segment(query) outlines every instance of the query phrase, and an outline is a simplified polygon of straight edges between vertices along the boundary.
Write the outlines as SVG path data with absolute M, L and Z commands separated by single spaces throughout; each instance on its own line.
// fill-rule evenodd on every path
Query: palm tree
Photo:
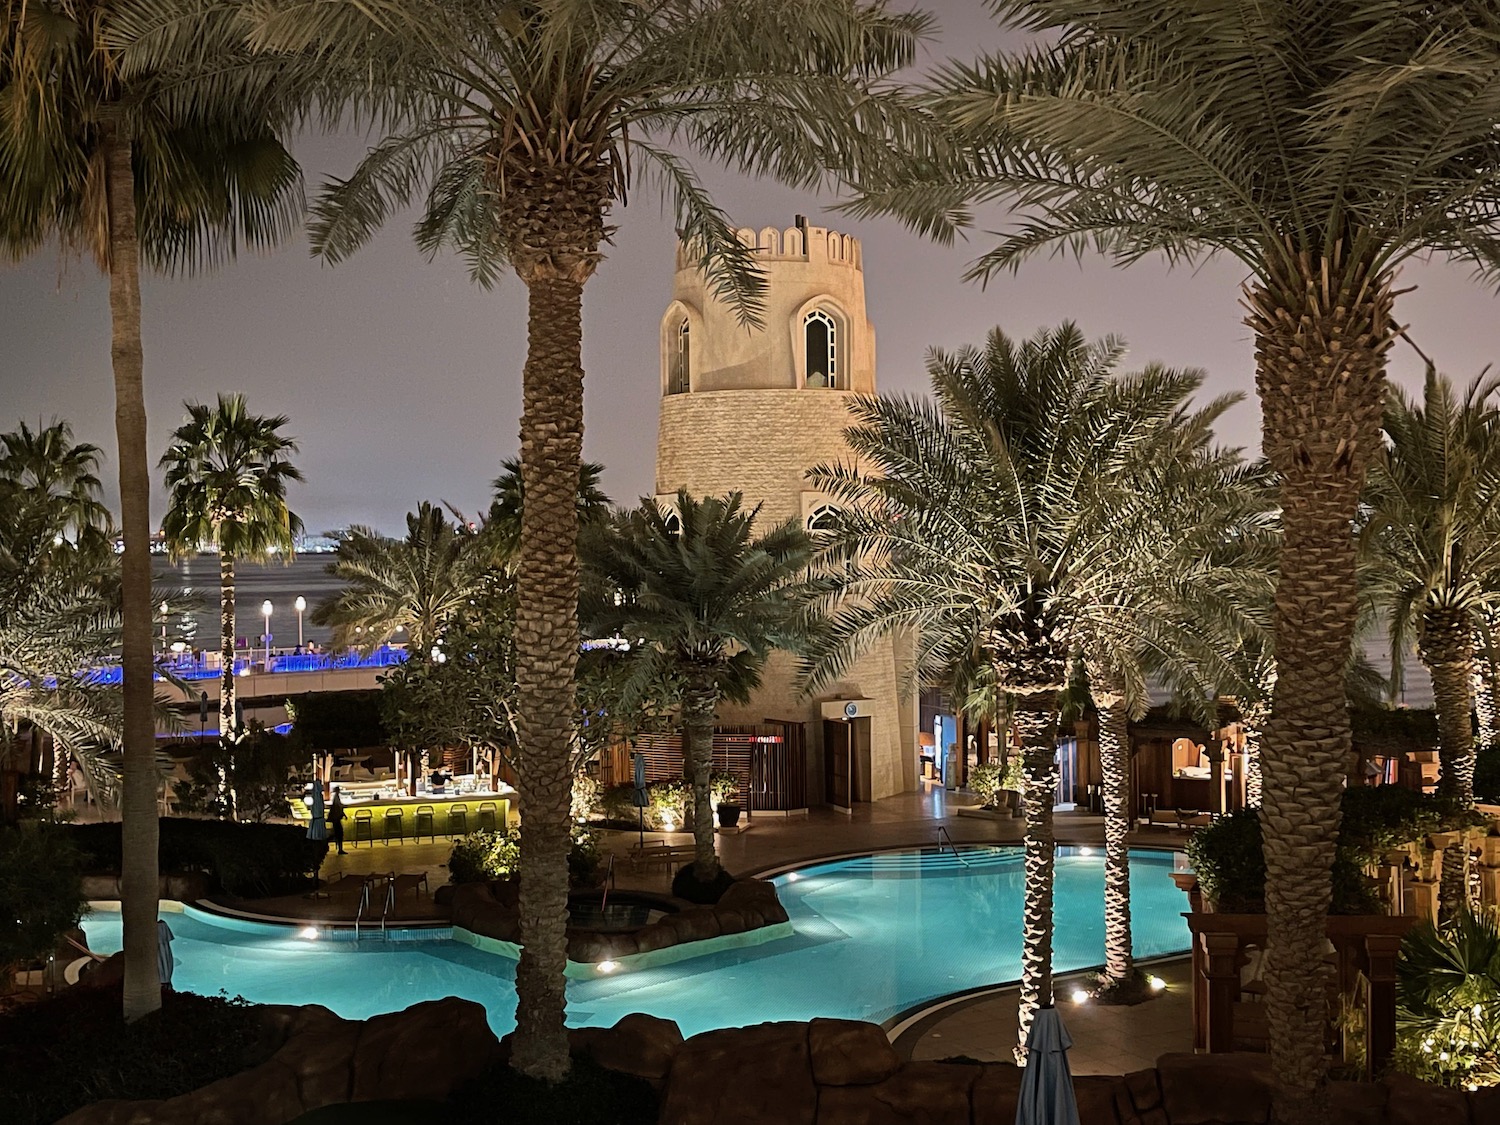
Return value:
M 422 197 L 415 241 L 429 253 L 453 246 L 468 260 L 474 280 L 487 286 L 512 269 L 528 289 L 528 346 L 523 375 L 520 462 L 528 500 L 521 531 L 517 641 L 524 755 L 518 1018 L 513 1066 L 532 1077 L 558 1081 L 568 1072 L 564 997 L 566 887 L 577 632 L 576 504 L 582 444 L 582 297 L 610 239 L 609 213 L 633 185 L 670 196 L 677 226 L 721 296 L 734 301 L 753 324 L 763 283 L 753 259 L 678 150 L 682 146 L 742 170 L 806 188 L 889 159 L 892 138 L 915 145 L 923 119 L 883 88 L 884 78 L 912 61 L 917 40 L 930 25 L 925 16 L 887 11 L 883 0 L 659 0 L 646 6 L 633 0 L 331 0 L 325 3 L 257 0 L 252 41 L 261 48 L 312 58 L 329 75 L 330 99 L 347 98 L 391 129 L 348 178 L 334 182 L 316 207 L 314 250 L 335 263 L 365 243 L 390 215 Z M 155 44 L 162 59 L 191 48 L 193 32 L 188 20 Z
M 502 474 L 492 482 L 495 497 L 484 520 L 484 532 L 490 539 L 501 560 L 514 564 L 519 555 L 525 492 L 520 463 L 514 459 L 506 459 L 502 464 Z M 610 502 L 600 483 L 605 466 L 594 462 L 583 462 L 580 467 L 577 501 L 577 516 L 580 528 L 610 516 Z
M 1148 995 L 1145 978 L 1134 966 L 1128 840 L 1131 818 L 1129 723 L 1143 719 L 1151 704 L 1149 682 L 1162 684 L 1205 726 L 1216 726 L 1216 685 L 1234 667 L 1233 646 L 1258 633 L 1253 610 L 1269 599 L 1274 571 L 1274 518 L 1260 472 L 1241 463 L 1238 452 L 1211 448 L 1208 423 L 1226 403 L 1222 401 L 1174 431 L 1175 444 L 1161 446 L 1154 463 L 1136 469 L 1125 495 L 1103 498 L 1115 511 L 1114 530 L 1093 541 L 1076 569 L 1107 572 L 1097 587 L 1104 600 L 1083 598 L 1079 607 L 1078 646 L 1098 720 L 1105 841 L 1105 965 L 1094 994 L 1099 1001 L 1132 1003 Z
M 221 23 L 198 30 L 190 50 L 178 51 L 151 68 L 125 68 L 122 54 L 130 39 L 131 0 L 5 0 L 0 46 L 0 251 L 18 257 L 54 245 L 91 257 L 108 277 L 121 500 L 125 779 L 123 789 L 122 921 L 126 960 L 124 1015 L 132 1020 L 160 1007 L 155 928 L 157 907 L 157 782 L 153 706 L 150 479 L 143 386 L 140 261 L 164 272 L 191 271 L 229 257 L 235 248 L 271 246 L 296 225 L 301 211 L 300 172 L 277 136 L 283 117 L 277 110 L 272 69 L 251 63 L 234 28 Z
M 119 581 L 113 570 L 113 556 L 69 540 L 54 544 L 50 518 L 45 536 L 34 535 L 37 503 L 24 493 L 7 488 L 14 478 L 0 475 L 0 760 L 5 757 L 23 728 L 30 727 L 50 735 L 55 744 L 54 759 L 64 777 L 68 756 L 76 757 L 96 795 L 114 788 L 102 755 L 119 745 L 121 720 L 120 691 L 82 673 L 106 660 L 119 643 Z
M 1372 467 L 1365 493 L 1366 512 L 1360 542 L 1365 581 L 1372 600 L 1386 612 L 1392 654 L 1391 691 L 1400 690 L 1403 655 L 1414 637 L 1419 658 L 1432 677 L 1439 730 L 1440 775 L 1439 793 L 1466 807 L 1474 802 L 1475 733 L 1473 725 L 1476 634 L 1485 629 L 1487 613 L 1500 604 L 1500 413 L 1493 399 L 1500 380 L 1475 379 L 1461 398 L 1450 381 L 1428 366 L 1421 404 L 1411 401 L 1400 388 L 1391 388 L 1385 412 L 1386 455 Z M 1445 917 L 1455 916 L 1467 898 L 1464 849 L 1460 843 L 1445 851 L 1441 895 Z
M 490 569 L 490 558 L 475 534 L 448 520 L 441 507 L 426 501 L 406 516 L 408 532 L 402 541 L 384 537 L 368 527 L 352 527 L 341 540 L 335 560 L 325 569 L 343 582 L 343 589 L 313 609 L 313 622 L 333 628 L 333 644 L 371 650 L 403 634 L 415 654 L 426 654 L 441 641 L 450 622 L 480 593 Z
M 846 437 L 858 463 L 816 467 L 809 480 L 843 506 L 840 529 L 821 554 L 818 610 L 827 620 L 815 636 L 807 666 L 812 687 L 837 679 L 870 640 L 899 627 L 915 634 L 915 671 L 927 684 L 954 683 L 964 699 L 989 683 L 1013 696 L 1012 720 L 1023 754 L 1026 884 L 1020 1026 L 1022 1044 L 1038 1006 L 1052 1002 L 1051 966 L 1057 699 L 1080 648 L 1099 666 L 1101 694 L 1117 685 L 1116 666 L 1105 663 L 1103 644 L 1142 631 L 1148 589 L 1164 604 L 1171 583 L 1191 584 L 1195 553 L 1165 545 L 1150 483 L 1160 468 L 1204 436 L 1226 400 L 1192 413 L 1185 405 L 1202 375 L 1151 367 L 1136 375 L 1114 376 L 1124 345 L 1112 338 L 1090 345 L 1070 323 L 1017 344 L 995 328 L 983 350 L 932 351 L 928 366 L 936 402 L 895 398 L 858 399 Z M 1166 546 L 1171 566 L 1145 564 L 1152 548 Z M 1200 543 L 1223 529 L 1192 527 L 1189 536 Z
M 218 395 L 216 407 L 186 402 L 187 416 L 160 461 L 170 501 L 161 526 L 171 555 L 176 559 L 208 547 L 218 551 L 221 580 L 221 669 L 220 722 L 225 743 L 237 742 L 241 735 L 236 719 L 235 648 L 235 568 L 237 561 L 278 558 L 290 563 L 302 522 L 287 506 L 287 484 L 304 479 L 287 457 L 297 451 L 297 443 L 279 432 L 289 421 L 288 417 L 251 415 L 242 394 Z
M 710 884 L 719 876 L 710 793 L 714 716 L 721 701 L 748 702 L 772 650 L 799 647 L 802 604 L 795 590 L 811 558 L 811 543 L 798 521 L 787 521 L 757 536 L 755 524 L 760 508 L 744 510 L 740 493 L 697 499 L 682 489 L 671 508 L 646 498 L 639 508 L 581 540 L 581 561 L 600 594 L 585 603 L 584 623 L 595 636 L 621 636 L 631 643 L 631 659 L 642 682 L 674 681 L 680 685 L 679 703 L 694 797 L 695 878 Z
M 960 168 L 929 160 L 909 163 L 900 176 L 870 183 L 861 213 L 893 213 L 943 239 L 968 222 L 971 202 L 1002 202 L 1018 208 L 1018 222 L 973 266 L 976 277 L 1012 269 L 1037 252 L 1094 248 L 1126 264 L 1158 253 L 1177 263 L 1225 253 L 1245 265 L 1266 456 L 1280 477 L 1284 532 L 1276 600 L 1275 645 L 1280 671 L 1263 747 L 1263 836 L 1268 872 L 1268 1013 L 1278 1123 L 1326 1117 L 1324 917 L 1329 908 L 1344 767 L 1352 750 L 1343 674 L 1355 627 L 1357 592 L 1352 526 L 1366 472 L 1378 452 L 1386 354 L 1395 335 L 1393 271 L 1407 257 L 1431 251 L 1500 268 L 1494 211 L 1500 113 L 1500 40 L 1488 6 L 1371 4 L 1363 0 L 1150 0 L 1122 5 L 1083 0 L 995 0 L 998 17 L 1040 35 L 1029 51 L 949 66 L 934 80 L 930 100 L 971 156 Z
M 1494 399 L 1500 380 L 1474 380 L 1460 399 L 1451 382 L 1429 366 L 1421 403 L 1414 402 L 1399 388 L 1391 387 L 1385 412 L 1386 456 L 1374 462 L 1365 493 L 1366 510 L 1359 538 L 1367 590 L 1387 616 L 1392 651 L 1391 690 L 1400 690 L 1403 654 L 1415 639 L 1418 656 L 1432 676 L 1439 727 L 1441 770 L 1439 792 L 1466 805 L 1472 804 L 1475 743 L 1472 721 L 1475 636 L 1486 625 L 1486 611 L 1500 599 L 1500 413 Z
M 44 541 L 42 546 L 74 545 L 102 557 L 112 553 L 109 537 L 113 521 L 101 498 L 103 489 L 97 473 L 101 450 L 91 443 L 74 443 L 70 423 L 56 420 L 34 431 L 23 420 L 14 432 L 0 434 L 0 503 L 5 507 L 8 535 L 15 536 L 23 529 Z

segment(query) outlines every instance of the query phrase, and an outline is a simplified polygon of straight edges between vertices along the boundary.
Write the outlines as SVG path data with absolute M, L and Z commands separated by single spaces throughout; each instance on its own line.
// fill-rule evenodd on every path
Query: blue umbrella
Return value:
M 321 783 L 315 781 L 312 786 L 312 794 L 309 827 L 307 831 L 307 838 L 314 840 L 328 840 L 328 833 L 325 816 L 325 809 Z
M 646 768 L 644 754 L 638 751 L 633 754 L 634 782 L 634 790 L 633 797 L 634 803 L 638 810 L 638 831 L 640 842 L 643 843 L 643 818 L 644 808 L 650 804 L 650 799 L 646 789 L 645 772 Z
M 1079 1114 L 1066 1053 L 1072 1042 L 1055 1007 L 1049 1005 L 1036 1011 L 1026 1042 L 1027 1061 L 1022 1078 L 1017 1105 L 1016 1125 L 1079 1125 Z

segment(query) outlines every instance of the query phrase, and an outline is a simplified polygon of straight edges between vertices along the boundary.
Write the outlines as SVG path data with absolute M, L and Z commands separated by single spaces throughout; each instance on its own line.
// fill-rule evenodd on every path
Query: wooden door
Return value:
M 835 720 L 823 720 L 823 731 L 825 774 L 825 792 L 828 803 L 838 808 L 846 810 L 850 809 L 852 792 L 850 731 L 849 724 Z

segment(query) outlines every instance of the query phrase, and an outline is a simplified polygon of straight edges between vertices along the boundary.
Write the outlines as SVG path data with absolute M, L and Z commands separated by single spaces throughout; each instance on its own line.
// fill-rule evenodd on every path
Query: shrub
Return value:
M 504 831 L 479 830 L 461 837 L 454 843 L 448 863 L 450 883 L 486 882 L 516 877 L 519 871 L 520 843 L 518 830 L 508 829 Z M 585 830 L 576 830 L 568 857 L 570 885 L 578 886 L 590 884 L 599 867 L 599 852 L 596 835 Z
M 1397 1044 L 1391 1061 L 1395 1068 L 1420 1079 L 1445 1085 L 1500 1086 L 1500 926 L 1493 915 L 1477 916 L 1465 912 L 1441 932 L 1428 923 L 1419 924 L 1405 937 L 1397 967 Z
M 739 786 L 739 778 L 732 773 L 713 771 L 710 778 L 710 792 L 713 802 L 718 803 L 732 801 L 738 792 Z
M 1500 745 L 1481 749 L 1477 757 L 1474 784 L 1476 799 L 1489 803 L 1500 803 Z
M 656 815 L 658 826 L 665 831 L 680 831 L 685 827 L 688 817 L 688 811 L 692 803 L 692 790 L 690 784 L 682 778 L 655 781 L 649 784 L 646 789 L 651 802 L 650 808 Z
M 327 841 L 308 840 L 305 829 L 297 825 L 244 823 L 164 817 L 160 822 L 158 861 L 162 874 L 206 873 L 219 889 L 236 896 L 255 897 L 283 894 L 304 889 L 320 867 L 329 847 Z M 71 825 L 67 830 L 81 854 L 84 872 L 119 875 L 121 860 L 121 825 L 117 822 Z
M 12 965 L 44 959 L 52 952 L 60 936 L 75 927 L 87 908 L 81 881 L 81 858 L 70 837 L 71 829 L 45 822 L 34 822 L 12 827 L 0 827 L 0 917 L 7 921 L 0 929 L 0 970 L 8 974 Z
M 289 796 L 294 787 L 293 778 L 300 774 L 310 778 L 309 757 L 292 739 L 267 729 L 260 722 L 251 722 L 246 738 L 235 745 L 218 740 L 191 756 L 187 763 L 188 780 L 173 783 L 182 811 L 226 818 L 236 811 L 240 820 L 258 823 L 291 816 Z M 237 808 L 230 808 L 229 794 L 220 794 L 220 775 L 227 777 Z
M 507 1125 L 655 1125 L 659 1115 L 658 1096 L 647 1080 L 605 1069 L 585 1056 L 574 1057 L 567 1079 L 556 1085 L 524 1076 L 505 1063 L 496 1063 L 453 1095 L 454 1114 L 448 1119 L 456 1125 L 490 1125 L 502 1119 Z
M 296 745 L 308 751 L 331 751 L 389 745 L 391 738 L 380 713 L 381 688 L 303 693 L 285 701 L 293 723 L 291 737 Z
M 597 814 L 600 810 L 603 798 L 603 788 L 598 780 L 582 770 L 574 774 L 572 786 L 570 816 L 575 823 L 583 823 Z
M 161 1099 L 183 1094 L 260 1062 L 268 1052 L 262 1044 L 260 1011 L 242 1001 L 164 990 L 162 1009 L 127 1026 L 124 1022 L 121 987 L 71 988 L 56 998 L 19 1008 L 0 1018 L 0 1073 L 7 1075 L 0 1087 L 0 1120 L 10 1125 L 47 1125 L 83 1106 L 105 1099 Z
M 1379 860 L 1385 851 L 1433 832 L 1478 822 L 1474 814 L 1455 808 L 1445 800 L 1395 786 L 1350 788 L 1342 796 L 1342 819 L 1333 873 L 1333 914 L 1379 913 L 1384 907 L 1362 869 Z M 1205 896 L 1216 901 L 1223 911 L 1259 913 L 1264 910 L 1265 873 L 1258 811 L 1246 809 L 1218 818 L 1188 841 L 1187 849 Z
M 1000 763 L 992 761 L 975 765 L 969 772 L 969 788 L 981 801 L 985 807 L 997 807 L 1003 800 L 1002 794 L 1005 790 Z

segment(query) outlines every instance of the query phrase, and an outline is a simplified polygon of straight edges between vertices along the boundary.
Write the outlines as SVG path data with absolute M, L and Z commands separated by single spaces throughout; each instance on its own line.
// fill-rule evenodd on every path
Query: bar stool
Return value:
M 362 838 L 373 846 L 373 812 L 368 809 L 360 809 L 355 812 L 353 820 L 353 831 L 351 845 L 356 847 Z
M 450 838 L 459 835 L 467 834 L 467 806 L 463 804 L 452 804 L 448 812 L 448 834 Z
M 476 816 L 477 828 L 480 830 L 497 831 L 498 808 L 494 801 L 485 801 L 478 806 Z
M 400 839 L 404 843 L 404 819 L 402 810 L 398 808 L 389 808 L 385 811 L 383 825 L 384 843 L 388 846 L 392 838 Z
M 424 832 L 435 842 L 435 813 L 434 806 L 427 804 L 418 806 L 414 814 L 414 824 L 413 841 L 419 841 Z

